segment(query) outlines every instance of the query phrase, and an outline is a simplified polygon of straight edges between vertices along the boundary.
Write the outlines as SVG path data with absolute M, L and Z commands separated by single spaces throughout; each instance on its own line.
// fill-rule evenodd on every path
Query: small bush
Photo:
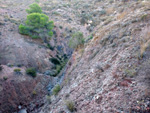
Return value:
M 30 5 L 29 8 L 31 9 L 26 9 L 26 11 L 28 14 L 35 13 L 42 13 L 41 7 L 36 3 L 34 3 Z
M 66 104 L 68 110 L 72 112 L 75 111 L 74 102 L 70 101 L 67 101 Z
M 69 47 L 74 48 L 76 48 L 80 45 L 84 44 L 84 40 L 83 33 L 81 32 L 76 32 L 76 34 L 75 32 L 69 42 Z
M 9 77 L 4 76 L 3 79 L 4 80 L 6 81 L 8 78 Z
M 17 74 L 21 74 L 21 69 L 17 68 L 18 69 L 14 69 L 14 72 Z
M 60 64 L 60 61 L 56 58 L 55 59 L 54 57 L 49 59 L 53 64 L 58 65 Z
M 35 68 L 27 68 L 26 70 L 26 74 L 27 74 L 33 77 L 36 77 L 36 72 Z
M 14 72 L 20 72 L 22 70 L 20 69 L 16 68 L 18 69 L 14 69 Z
M 37 96 L 37 92 L 35 90 L 31 93 L 35 96 L 36 94 Z
M 53 90 L 53 95 L 57 95 L 58 93 L 61 89 L 60 85 L 56 85 L 54 89 Z

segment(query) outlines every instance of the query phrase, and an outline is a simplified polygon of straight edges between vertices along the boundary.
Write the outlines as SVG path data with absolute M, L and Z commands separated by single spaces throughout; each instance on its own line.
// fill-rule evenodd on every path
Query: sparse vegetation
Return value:
M 136 75 L 137 71 L 134 69 L 126 69 L 125 72 L 126 75 L 130 77 L 134 77 Z
M 84 40 L 83 33 L 81 32 L 77 32 L 73 34 L 71 40 L 70 38 L 69 46 L 72 48 L 77 48 L 77 47 L 82 45 L 82 43 L 83 45 L 85 41 Z
M 51 96 L 47 95 L 46 98 L 49 105 L 51 102 Z
M 80 23 L 84 25 L 84 24 L 88 23 L 88 20 L 92 20 L 92 15 L 89 13 L 84 13 L 80 15 L 81 17 Z
M 145 20 L 148 15 L 146 14 L 145 14 L 141 16 L 141 20 Z
M 52 75 L 50 75 L 55 77 L 59 74 L 66 64 L 68 60 L 68 59 L 64 57 L 65 58 L 52 58 L 48 59 L 55 65 L 55 73 Z
M 27 74 L 33 77 L 36 77 L 37 73 L 36 75 L 36 71 L 35 68 L 27 68 L 26 70 L 26 74 Z
M 74 102 L 70 101 L 66 101 L 66 105 L 68 110 L 72 112 L 76 110 L 75 109 Z
M 56 85 L 53 90 L 53 95 L 57 95 L 61 89 L 60 85 Z

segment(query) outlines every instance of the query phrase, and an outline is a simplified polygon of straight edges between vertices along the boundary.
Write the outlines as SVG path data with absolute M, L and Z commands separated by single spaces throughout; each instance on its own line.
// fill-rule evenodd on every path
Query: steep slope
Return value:
M 42 8 L 44 14 L 48 15 L 50 19 L 54 21 L 55 25 L 54 31 L 54 35 L 49 43 L 51 47 L 47 47 L 47 45 L 40 40 L 34 40 L 27 36 L 20 35 L 18 32 L 18 28 L 19 24 L 24 22 L 27 15 L 25 11 L 29 5 L 38 0 L 0 0 L 0 63 L 3 69 L 0 72 L 0 112 L 8 113 L 17 112 L 21 109 L 25 110 L 30 113 L 58 113 L 71 112 L 71 111 L 79 113 L 119 113 L 123 112 L 150 113 L 150 72 L 149 57 L 150 27 L 150 2 L 147 0 L 142 1 L 132 0 L 54 0 L 39 0 L 39 4 Z M 51 62 L 51 58 L 63 59 L 67 56 L 68 59 L 72 54 L 72 50 L 68 46 L 68 41 L 75 31 L 83 32 L 85 39 L 85 44 L 76 50 L 61 73 L 56 78 L 44 75 L 50 75 L 52 70 L 57 66 Z M 35 67 L 38 72 L 36 79 L 25 74 L 26 67 Z M 56 83 L 61 84 L 61 89 L 57 96 L 51 95 L 52 89 Z M 21 69 L 21 74 L 15 73 L 13 70 L 17 68 Z
M 49 47 L 39 39 L 34 40 L 27 36 L 20 35 L 18 29 L 19 25 L 25 21 L 27 14 L 25 11 L 29 6 L 31 4 L 36 1 L 32 0 L 25 0 L 27 1 L 21 0 L 1 0 L 0 3 L 0 67 L 2 68 L 0 71 L 0 112 L 7 113 L 18 112 L 19 109 L 18 106 L 21 106 L 21 108 L 26 108 L 28 112 L 30 112 L 44 104 L 43 99 L 48 92 L 47 87 L 50 81 L 52 84 L 54 77 L 46 76 L 52 73 L 53 68 L 55 68 L 55 64 L 50 61 L 51 58 L 58 58 L 62 59 L 70 57 L 72 51 L 67 44 L 68 38 L 63 37 L 62 33 L 67 33 L 67 31 L 60 30 L 59 26 L 55 25 L 54 31 L 54 35 L 50 41 L 50 47 Z M 38 73 L 36 79 L 26 74 L 25 71 L 29 67 L 35 67 Z M 17 73 L 13 70 L 20 68 L 21 72 Z
M 120 112 L 129 113 L 150 113 L 150 72 L 149 57 L 150 59 L 149 50 L 150 50 L 149 45 L 150 36 L 149 32 L 150 26 L 150 13 L 149 9 L 150 3 L 149 1 L 130 1 L 126 2 L 118 1 L 117 2 L 99 1 L 99 5 L 104 6 L 107 11 L 105 15 L 110 20 L 105 19 L 99 23 L 99 25 L 95 28 L 94 35 L 93 39 L 85 44 L 83 47 L 74 52 L 67 67 L 67 74 L 65 75 L 65 79 L 61 90 L 57 96 L 51 96 L 51 104 L 47 104 L 41 108 L 41 113 L 64 113 L 72 111 L 79 113 L 122 113 Z M 112 9 L 110 9 L 106 6 L 111 6 Z M 68 110 L 70 107 L 70 111 Z M 107 13 L 112 12 L 109 14 Z
M 18 69 L 18 67 L 10 67 L 3 65 L 2 64 L 3 69 L 0 73 L 0 113 L 12 113 L 18 111 L 19 111 L 18 105 L 19 106 L 22 108 L 24 108 L 28 109 L 29 112 L 34 110 L 34 109 L 39 107 L 43 105 L 44 102 L 42 98 L 47 94 L 46 88 L 49 83 L 49 81 L 52 81 L 52 77 L 46 76 L 40 74 L 35 78 L 30 77 L 30 76 L 25 74 L 25 67 L 19 68 L 22 70 L 19 72 L 14 72 L 14 69 Z
M 1 55 L 0 63 L 3 64 L 19 65 L 29 67 L 34 67 L 40 71 L 41 72 L 52 69 L 53 68 L 53 64 L 51 63 L 49 59 L 56 56 L 57 55 L 61 57 L 64 55 L 70 56 L 71 51 L 67 44 L 68 39 L 63 36 L 62 37 L 63 30 L 60 31 L 59 26 L 57 26 L 57 22 L 53 31 L 54 32 L 54 36 L 52 38 L 48 43 L 50 43 L 50 47 L 48 46 L 39 39 L 32 40 L 30 37 L 21 35 L 18 32 L 18 28 L 19 24 L 24 23 L 24 22 L 26 18 L 27 14 L 25 11 L 29 6 L 30 4 L 34 3 L 34 0 L 20 1 L 14 0 L 10 0 L 6 1 L 2 0 L 0 6 L 0 13 L 1 11 L 0 18 L 0 50 L 2 54 Z

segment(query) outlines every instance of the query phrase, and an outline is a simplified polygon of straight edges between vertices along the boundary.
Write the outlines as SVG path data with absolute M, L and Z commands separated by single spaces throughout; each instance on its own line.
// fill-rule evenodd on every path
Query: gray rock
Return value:
M 44 72 L 44 75 L 48 75 L 53 76 L 55 73 L 55 71 L 47 70 Z
M 27 113 L 26 109 L 23 109 L 18 112 L 19 113 Z

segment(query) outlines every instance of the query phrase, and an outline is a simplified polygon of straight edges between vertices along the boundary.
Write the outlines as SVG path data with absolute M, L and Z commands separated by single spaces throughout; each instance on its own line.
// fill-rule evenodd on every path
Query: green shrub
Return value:
M 60 64 L 60 61 L 56 58 L 50 58 L 50 60 L 53 64 L 58 65 Z
M 34 96 L 38 94 L 37 93 L 35 90 L 32 92 L 32 96 L 33 94 Z
M 81 32 L 76 32 L 76 34 L 75 32 L 69 42 L 69 47 L 74 48 L 76 48 L 80 45 L 84 44 L 84 40 L 83 33 Z
M 26 10 L 29 15 L 27 15 L 27 20 L 26 18 L 25 24 L 20 24 L 19 27 L 19 33 L 25 35 L 27 35 L 35 39 L 36 38 L 41 38 L 44 42 L 48 42 L 49 39 L 53 36 L 53 32 L 52 31 L 54 26 L 54 22 L 53 21 L 49 21 L 49 17 L 47 15 L 43 14 L 41 9 L 38 5 L 38 4 L 35 3 L 29 6 L 31 8 Z
M 19 68 L 13 70 L 15 71 L 13 72 L 20 73 L 21 69 L 17 69 Z
M 8 78 L 9 77 L 4 76 L 3 79 L 4 80 L 6 81 Z
M 30 5 L 29 8 L 31 9 L 26 9 L 26 11 L 28 14 L 35 13 L 42 13 L 42 9 L 41 8 L 37 3 L 34 3 Z
M 28 35 L 30 32 L 30 28 L 21 24 L 19 26 L 19 31 L 21 34 Z
M 60 65 L 56 65 L 56 72 L 55 76 L 57 76 L 59 74 L 66 64 L 68 60 L 67 58 L 66 60 L 62 61 Z
M 53 90 L 53 95 L 57 95 L 58 93 L 61 89 L 60 85 L 56 85 Z
M 33 77 L 36 77 L 36 72 L 35 68 L 27 68 L 26 70 L 26 74 L 27 74 Z
M 74 102 L 70 101 L 67 101 L 66 104 L 68 110 L 72 112 L 75 111 Z
M 41 28 L 46 26 L 48 22 L 49 19 L 48 16 L 44 15 L 46 14 L 34 13 L 32 13 L 27 16 L 26 25 L 31 26 L 34 28 Z
M 56 65 L 56 70 L 57 74 L 59 74 L 63 67 L 60 65 Z

